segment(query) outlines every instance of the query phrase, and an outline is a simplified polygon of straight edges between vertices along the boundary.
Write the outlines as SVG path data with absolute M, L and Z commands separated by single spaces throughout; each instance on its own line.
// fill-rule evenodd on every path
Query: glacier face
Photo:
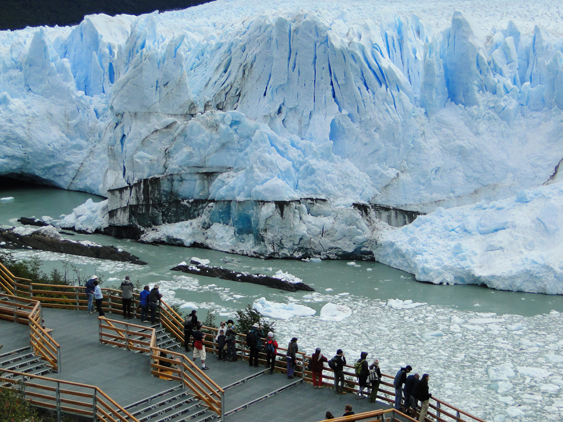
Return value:
M 319 231 L 323 236 L 327 218 L 334 234 L 321 239 L 347 252 L 369 247 L 381 225 L 365 223 L 353 204 L 377 204 L 424 212 L 484 201 L 507 200 L 525 189 L 531 190 L 555 180 L 563 155 L 562 128 L 563 86 L 563 44 L 557 4 L 540 0 L 531 12 L 524 2 L 493 1 L 453 2 L 423 0 L 415 3 L 353 1 L 346 4 L 314 1 L 284 2 L 283 7 L 271 2 L 220 1 L 181 11 L 135 17 L 94 15 L 73 28 L 30 28 L 0 33 L 0 140 L 0 175 L 19 175 L 61 187 L 104 195 L 154 177 L 167 181 L 175 200 L 280 202 L 327 201 L 329 205 L 311 219 L 309 209 L 292 222 L 263 218 L 270 206 L 254 211 L 259 240 L 250 248 L 257 254 L 283 245 L 291 257 L 296 247 Z M 246 253 L 249 244 L 235 234 L 247 223 L 219 222 L 210 213 L 204 222 L 192 220 L 194 228 L 219 224 L 220 243 L 193 230 L 171 229 L 176 240 L 188 244 L 202 240 L 209 246 Z M 389 258 L 379 246 L 375 255 L 400 268 L 415 268 L 412 247 L 397 240 L 390 248 L 404 259 Z M 110 200 L 108 212 L 118 214 L 140 198 Z M 451 276 L 456 281 L 493 283 L 471 271 L 474 277 Z M 279 226 L 303 233 L 290 242 Z M 359 231 L 351 235 L 344 227 L 352 220 Z

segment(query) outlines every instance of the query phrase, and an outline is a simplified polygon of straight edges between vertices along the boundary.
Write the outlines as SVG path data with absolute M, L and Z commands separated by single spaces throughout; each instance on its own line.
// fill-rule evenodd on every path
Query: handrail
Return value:
M 101 343 L 109 344 L 129 350 L 136 350 L 150 353 L 151 374 L 166 379 L 179 381 L 183 388 L 190 388 L 197 398 L 206 404 L 208 408 L 222 417 L 224 416 L 224 390 L 210 378 L 192 361 L 183 354 L 156 347 L 156 332 L 155 328 L 109 319 L 105 317 L 99 317 L 99 337 Z M 161 365 L 162 362 L 168 362 L 176 367 L 170 367 Z M 143 331 L 149 331 L 150 333 L 131 330 L 129 328 L 137 328 Z M 117 335 L 105 333 L 104 329 L 117 333 Z M 139 336 L 143 338 L 150 337 L 149 341 L 137 339 Z M 166 357 L 160 355 L 166 353 Z
M 0 383 L 5 387 L 20 387 L 25 397 L 32 405 L 55 410 L 59 416 L 63 412 L 89 417 L 95 420 L 98 412 L 102 413 L 111 422 L 140 422 L 133 415 L 112 399 L 98 387 L 91 385 L 56 379 L 5 369 L 0 375 Z M 69 386 L 74 388 L 61 389 L 61 386 Z M 11 374 L 13 377 L 6 377 L 5 374 Z M 77 391 L 77 387 L 86 391 Z M 38 393 L 36 389 L 47 393 Z M 42 383 L 33 382 L 37 380 Z M 68 399 L 69 396 L 75 399 Z
M 27 299 L 23 300 L 17 296 L 2 294 L 0 297 L 0 304 L 4 304 L 3 307 L 6 308 L 6 304 L 11 300 L 11 306 L 13 309 L 14 322 L 26 323 L 29 327 L 30 333 L 30 344 L 35 354 L 44 360 L 59 373 L 61 372 L 61 359 L 60 346 L 47 331 L 43 326 L 41 307 L 41 302 L 33 299 Z M 23 309 L 31 309 L 29 312 Z
M 319 421 L 322 422 L 344 422 L 364 420 L 376 417 L 378 417 L 377 419 L 373 419 L 365 422 L 386 421 L 385 415 L 391 414 L 389 421 L 394 421 L 396 416 L 400 416 L 401 419 L 411 422 L 417 422 L 417 420 L 395 409 L 381 409 L 377 410 L 359 413 L 353 415 L 347 416 L 338 417 L 331 419 Z

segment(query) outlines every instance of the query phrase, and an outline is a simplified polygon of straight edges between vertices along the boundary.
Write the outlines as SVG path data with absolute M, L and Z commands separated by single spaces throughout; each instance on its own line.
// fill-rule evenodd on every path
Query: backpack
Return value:
M 184 329 L 189 331 L 193 329 L 193 317 L 191 316 L 190 315 L 189 319 L 184 322 Z
M 266 345 L 265 349 L 266 353 L 270 354 L 274 354 L 275 352 L 275 348 L 272 340 L 269 340 L 266 344 Z
M 363 364 L 364 360 L 359 360 L 354 364 L 355 373 L 358 377 L 362 372 L 362 362 Z
M 336 357 L 333 357 L 332 359 L 328 361 L 328 364 L 330 368 L 334 371 L 336 370 Z
M 369 380 L 372 381 L 379 381 L 380 379 L 377 372 L 377 368 L 375 366 L 369 369 Z

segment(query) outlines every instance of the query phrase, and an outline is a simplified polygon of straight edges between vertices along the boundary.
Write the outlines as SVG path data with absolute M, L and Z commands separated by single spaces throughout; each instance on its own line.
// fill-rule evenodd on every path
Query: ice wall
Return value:
M 468 204 L 506 199 L 525 189 L 532 190 L 556 178 L 563 155 L 562 126 L 563 88 L 563 39 L 557 22 L 557 6 L 540 0 L 532 12 L 525 2 L 448 2 L 424 0 L 415 4 L 349 2 L 345 8 L 338 2 L 284 2 L 283 7 L 268 1 L 220 1 L 181 11 L 137 17 L 95 15 L 73 28 L 36 28 L 0 33 L 0 174 L 27 177 L 65 188 L 106 195 L 110 189 L 128 189 L 143 180 L 157 178 L 171 182 L 170 192 L 177 200 L 288 202 L 306 200 L 328 201 L 330 210 L 368 204 L 426 212 Z M 108 205 L 109 212 L 134 204 L 138 197 Z

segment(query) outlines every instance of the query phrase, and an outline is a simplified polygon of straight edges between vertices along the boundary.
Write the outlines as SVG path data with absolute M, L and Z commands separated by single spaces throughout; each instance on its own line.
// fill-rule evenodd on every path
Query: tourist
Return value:
M 429 392 L 429 388 L 428 384 L 429 380 L 429 374 L 424 374 L 422 378 L 419 382 L 417 387 L 416 394 L 417 399 L 421 401 L 421 408 L 419 418 L 419 422 L 424 422 L 426 417 L 429 405 L 429 399 L 433 396 Z
M 274 333 L 270 331 L 268 334 L 268 336 L 265 347 L 266 355 L 266 367 L 270 367 L 269 374 L 273 374 L 274 371 L 276 358 L 277 354 L 278 344 L 274 337 Z
M 379 389 L 380 384 L 382 376 L 379 365 L 379 361 L 376 359 L 369 368 L 369 380 L 371 384 L 371 391 L 369 399 L 370 403 L 375 403 Z
M 158 303 L 162 297 L 162 296 L 159 291 L 159 285 L 155 285 L 151 290 L 150 292 L 149 301 L 149 305 L 151 313 L 151 323 L 153 326 L 156 322 L 156 312 L 158 305 Z
M 194 308 L 184 321 L 184 341 L 185 351 L 188 352 L 189 348 L 190 337 L 192 336 L 194 328 L 197 328 L 198 324 L 198 319 L 196 313 L 197 312 Z
M 124 318 L 131 318 L 131 303 L 133 296 L 133 285 L 130 280 L 130 276 L 126 276 L 124 281 L 121 283 L 122 297 L 122 309 Z
M 88 302 L 88 311 L 87 309 L 88 314 L 92 314 L 95 310 L 94 305 L 94 288 L 95 290 L 94 281 L 98 280 L 97 276 L 93 275 L 86 283 L 85 287 L 85 292 L 87 296 Z
M 230 361 L 237 361 L 236 344 L 236 337 L 237 333 L 236 333 L 233 320 L 228 320 L 227 323 L 226 339 L 227 347 L 227 359 Z
M 149 297 L 150 295 L 149 286 L 144 286 L 144 289 L 139 293 L 141 312 L 141 322 L 145 323 L 149 322 L 147 320 L 148 316 L 149 304 Z
M 322 374 L 324 366 L 324 362 L 328 362 L 327 358 L 321 354 L 321 349 L 317 348 L 312 356 L 311 361 L 309 365 L 312 372 L 313 384 L 315 389 L 318 388 L 323 388 Z
M 346 404 L 345 407 L 345 414 L 344 412 L 343 416 L 355 415 L 355 412 L 353 412 L 352 407 L 350 404 Z
M 403 391 L 404 397 L 404 407 L 405 413 L 410 414 L 412 409 L 416 408 L 416 399 L 414 393 L 420 377 L 418 373 L 408 376 L 405 382 Z
M 395 409 L 401 410 L 402 393 L 402 389 L 403 385 L 406 381 L 407 375 L 413 368 L 409 365 L 405 366 L 407 367 L 402 367 L 397 373 L 394 380 L 395 394 Z
M 258 361 L 259 357 L 259 353 L 262 348 L 262 343 L 264 335 L 258 323 L 254 323 L 250 331 L 247 335 L 246 341 L 250 351 L 249 362 L 249 366 L 252 366 L 254 361 L 254 366 L 257 367 L 259 366 Z
M 327 411 L 325 415 L 325 419 L 333 419 L 335 418 L 333 414 L 329 411 Z
M 287 360 L 287 378 L 293 378 L 296 365 L 296 354 L 298 351 L 298 347 L 297 343 L 298 339 L 295 337 L 293 337 L 288 345 L 286 358 Z
M 366 359 L 368 354 L 367 352 L 361 352 L 360 359 L 356 362 L 354 366 L 355 368 L 355 372 L 358 377 L 359 385 L 359 390 L 356 397 L 361 399 L 367 397 L 363 394 L 363 390 L 367 388 L 367 380 L 369 373 L 369 366 Z
M 102 308 L 102 303 L 103 295 L 100 287 L 97 280 L 94 280 L 93 285 L 94 283 L 94 295 L 96 303 L 96 307 L 99 314 L 99 316 L 105 316 L 104 312 Z
M 224 360 L 225 360 L 226 356 L 226 340 L 225 331 L 222 329 L 220 329 L 217 336 L 216 335 L 215 341 L 217 345 L 217 359 Z
M 346 394 L 346 391 L 344 389 L 344 376 L 343 371 L 346 364 L 346 360 L 345 355 L 341 349 L 337 349 L 336 356 L 334 356 L 329 363 L 334 372 L 334 387 L 336 394 Z
M 194 364 L 199 356 L 200 360 L 201 358 L 202 364 L 201 370 L 205 370 L 210 369 L 205 365 L 206 355 L 206 351 L 205 346 L 203 342 L 206 335 L 201 332 L 202 325 L 199 321 L 197 327 L 193 334 L 194 341 L 193 358 Z

